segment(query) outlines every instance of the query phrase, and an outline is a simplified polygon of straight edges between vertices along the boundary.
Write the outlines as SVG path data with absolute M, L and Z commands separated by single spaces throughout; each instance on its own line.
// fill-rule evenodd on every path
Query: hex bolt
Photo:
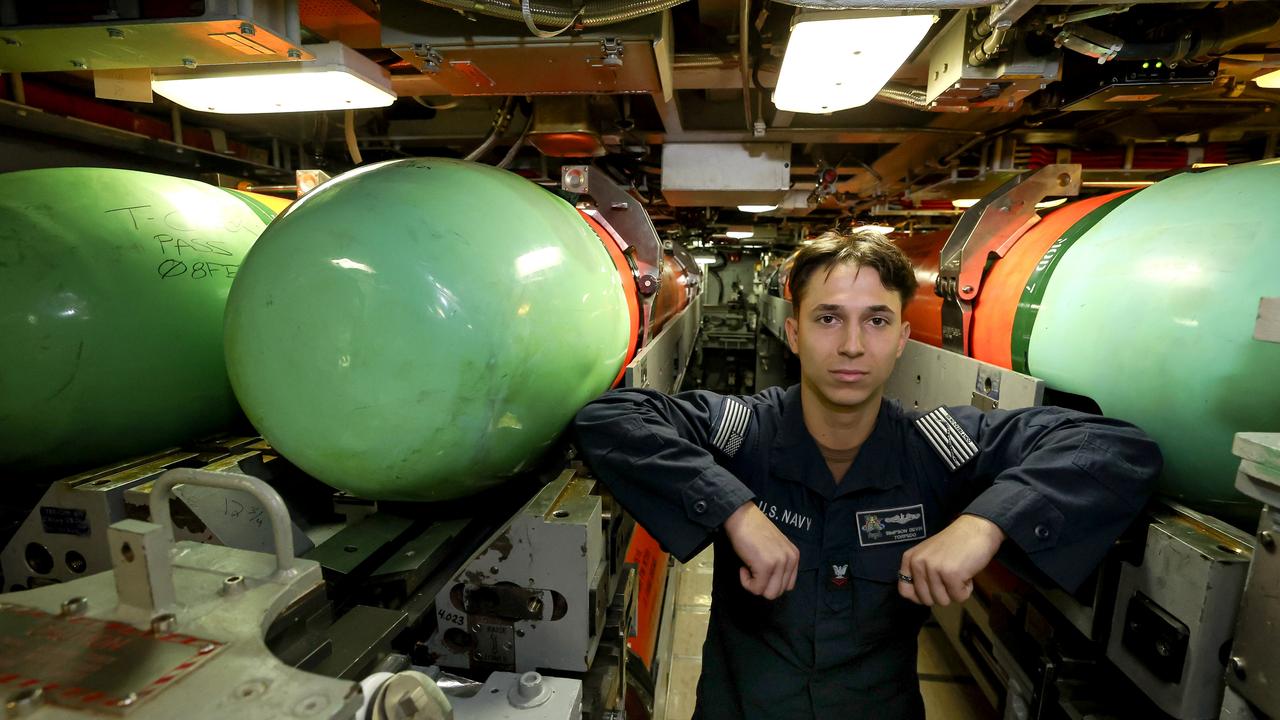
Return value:
M 528 609 L 531 614 L 540 614 L 543 606 L 543 603 L 541 599 L 536 597 L 531 597 L 528 602 Z
M 123 39 L 125 35 L 124 36 L 124 31 L 118 28 L 107 28 L 106 30 L 109 38 L 114 39 Z
M 1244 660 L 1237 656 L 1233 656 L 1228 663 L 1228 668 L 1238 679 L 1242 681 L 1246 680 L 1247 675 L 1246 666 Z
M 73 59 L 69 61 L 73 68 L 80 69 L 85 69 L 88 65 L 82 60 L 77 59 Z
M 1273 534 L 1271 531 L 1263 530 L 1258 535 L 1260 543 L 1267 552 L 1274 552 L 1276 545 L 1275 539 Z
M 962 287 L 962 292 L 967 294 L 973 292 L 974 288 L 970 285 L 966 285 Z
M 89 604 L 87 599 L 83 597 L 73 597 L 63 602 L 61 606 L 61 615 L 68 617 L 80 616 L 87 612 Z
M 182 65 L 186 68 L 193 69 L 197 67 L 197 61 L 193 58 L 188 57 L 184 57 L 181 61 Z
M 301 59 L 302 55 L 300 50 L 296 48 L 290 48 L 287 52 L 287 56 L 291 59 Z
M 253 35 L 257 32 L 253 24 L 248 22 L 242 22 L 239 28 L 240 34 L 245 35 Z

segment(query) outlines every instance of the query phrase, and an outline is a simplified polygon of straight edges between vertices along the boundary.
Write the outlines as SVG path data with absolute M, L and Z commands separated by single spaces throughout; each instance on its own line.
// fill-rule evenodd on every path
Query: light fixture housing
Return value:
M 1271 89 L 1275 89 L 1280 88 L 1280 68 L 1259 76 L 1255 77 L 1254 81 L 1259 87 Z
M 896 227 L 884 225 L 867 224 L 858 226 L 854 229 L 859 230 L 870 230 L 884 234 L 888 234 L 896 231 Z
M 315 56 L 315 60 L 251 65 L 238 65 L 182 70 L 153 77 L 152 88 L 154 92 L 184 107 L 199 111 L 223 114 L 253 114 L 356 109 L 388 106 L 396 100 L 387 71 L 358 52 L 338 42 L 303 46 Z
M 742 240 L 754 237 L 754 231 L 750 230 L 730 230 L 725 233 L 729 238 Z
M 828 113 L 864 105 L 872 99 L 914 51 L 938 17 L 933 11 L 909 10 L 873 10 L 869 11 L 801 11 L 796 13 L 773 98 L 774 105 L 780 110 L 807 113 Z
M 764 204 L 745 204 L 743 205 L 738 205 L 737 208 L 740 212 L 756 214 L 770 212 L 777 209 L 778 205 L 774 204 L 770 205 Z
M 972 207 L 977 204 L 980 200 L 979 198 L 964 198 L 960 199 L 953 199 L 951 202 L 953 207 L 957 209 L 967 209 Z

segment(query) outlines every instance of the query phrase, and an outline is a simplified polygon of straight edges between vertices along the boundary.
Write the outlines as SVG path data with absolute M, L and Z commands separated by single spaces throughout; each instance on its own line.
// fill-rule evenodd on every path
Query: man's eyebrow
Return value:
M 866 308 L 864 312 L 894 314 L 894 310 L 890 307 L 886 305 L 874 305 Z
M 843 306 L 834 304 L 819 304 L 813 307 L 814 311 L 824 312 L 843 311 Z

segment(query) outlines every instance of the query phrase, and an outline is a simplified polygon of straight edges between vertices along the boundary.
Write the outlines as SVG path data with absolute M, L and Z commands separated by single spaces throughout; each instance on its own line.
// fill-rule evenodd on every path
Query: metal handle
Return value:
M 242 491 L 251 495 L 261 503 L 271 523 L 277 566 L 271 580 L 282 580 L 296 574 L 291 520 L 286 505 L 278 493 L 262 480 L 242 474 L 216 472 L 185 468 L 168 470 L 156 480 L 151 491 L 149 503 L 152 522 L 168 529 L 172 537 L 172 524 L 169 501 L 174 487 L 180 484 L 187 484 Z

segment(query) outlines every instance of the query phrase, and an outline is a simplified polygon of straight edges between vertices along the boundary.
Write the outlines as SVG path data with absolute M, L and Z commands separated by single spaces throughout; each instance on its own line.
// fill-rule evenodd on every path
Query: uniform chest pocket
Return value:
M 911 545 L 904 544 L 862 549 L 855 560 L 853 574 L 853 635 L 856 646 L 874 645 L 892 640 L 910 639 L 913 643 L 929 613 L 928 608 L 903 599 L 898 591 L 897 577 L 903 554 Z

